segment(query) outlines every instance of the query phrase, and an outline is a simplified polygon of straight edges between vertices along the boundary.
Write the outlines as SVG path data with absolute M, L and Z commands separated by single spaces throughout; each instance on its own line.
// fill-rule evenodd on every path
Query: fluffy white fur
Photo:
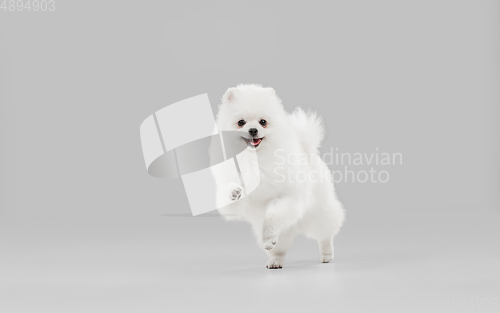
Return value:
M 244 220 L 251 224 L 259 244 L 266 252 L 269 257 L 266 268 L 279 268 L 283 266 L 285 254 L 298 233 L 318 241 L 320 253 L 320 261 L 326 263 L 332 260 L 334 256 L 333 240 L 343 223 L 345 214 L 342 206 L 335 194 L 333 181 L 330 170 L 320 156 L 318 150 L 324 135 L 324 130 L 321 118 L 314 113 L 306 113 L 299 108 L 290 114 L 285 111 L 280 99 L 272 88 L 264 88 L 258 85 L 239 85 L 226 91 L 222 99 L 217 118 L 217 126 L 224 131 L 241 131 L 243 137 L 250 138 L 248 130 L 255 127 L 258 131 L 257 138 L 263 138 L 257 148 L 250 146 L 246 149 L 256 149 L 260 171 L 260 183 L 256 190 L 247 196 L 240 199 L 234 196 L 234 191 L 238 192 L 239 186 L 233 186 L 231 190 L 220 190 L 223 194 L 218 196 L 234 199 L 232 204 L 218 210 L 228 220 Z M 241 128 L 237 123 L 240 119 L 246 122 Z M 258 122 L 263 119 L 268 123 L 264 127 Z M 298 156 L 306 156 L 305 160 L 298 161 Z

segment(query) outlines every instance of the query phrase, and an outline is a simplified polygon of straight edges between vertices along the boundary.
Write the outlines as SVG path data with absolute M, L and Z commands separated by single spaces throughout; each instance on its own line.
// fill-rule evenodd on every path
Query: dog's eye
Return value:
M 245 125 L 247 123 L 243 120 L 239 120 L 237 123 L 239 127 L 240 126 L 241 127 Z
M 266 126 L 267 122 L 266 120 L 262 119 L 259 121 L 260 125 L 265 126 Z

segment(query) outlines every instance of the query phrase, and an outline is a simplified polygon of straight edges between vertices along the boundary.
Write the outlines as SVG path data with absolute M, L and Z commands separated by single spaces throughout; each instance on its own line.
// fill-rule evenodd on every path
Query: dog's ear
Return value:
M 272 95 L 275 95 L 276 93 L 274 89 L 270 87 L 266 88 L 269 90 Z
M 223 103 L 234 103 L 236 96 L 236 88 L 232 87 L 234 88 L 229 88 L 225 93 L 222 98 Z

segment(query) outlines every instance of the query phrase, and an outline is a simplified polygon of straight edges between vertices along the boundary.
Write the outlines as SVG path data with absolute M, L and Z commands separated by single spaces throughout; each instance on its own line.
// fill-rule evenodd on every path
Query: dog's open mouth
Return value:
M 242 137 L 242 139 L 246 142 L 249 147 L 257 148 L 260 144 L 264 137 L 260 138 L 248 138 Z

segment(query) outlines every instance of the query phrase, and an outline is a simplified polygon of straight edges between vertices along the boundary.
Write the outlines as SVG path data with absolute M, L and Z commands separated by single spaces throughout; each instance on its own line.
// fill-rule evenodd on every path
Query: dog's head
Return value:
M 270 144 L 277 139 L 277 135 L 286 123 L 286 113 L 280 100 L 272 88 L 264 88 L 258 85 L 238 85 L 237 87 L 229 88 L 222 97 L 222 103 L 219 108 L 219 112 L 217 118 L 218 125 L 221 130 L 230 131 L 237 131 L 241 132 L 241 139 L 252 149 L 259 149 Z

